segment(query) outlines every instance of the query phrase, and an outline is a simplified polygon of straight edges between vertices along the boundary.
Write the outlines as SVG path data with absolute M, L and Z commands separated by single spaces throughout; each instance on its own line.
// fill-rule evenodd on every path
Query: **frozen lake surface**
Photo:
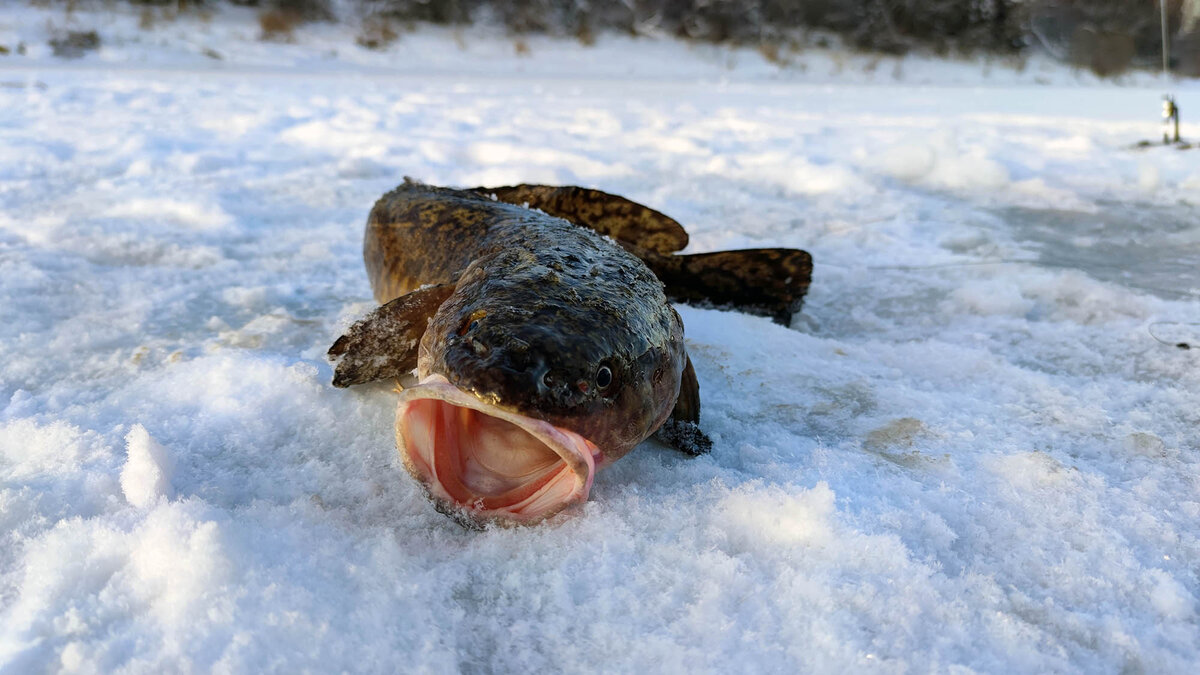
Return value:
M 1157 88 L 1001 83 L 984 87 L 886 82 L 781 81 L 685 64 L 669 79 L 609 72 L 656 57 L 662 47 L 633 42 L 597 46 L 609 71 L 562 77 L 538 50 L 514 73 L 509 59 L 432 76 L 349 63 L 309 75 L 262 65 L 148 67 L 103 61 L 0 63 L 0 464 L 0 671 L 245 672 L 341 671 L 882 672 L 975 671 L 1189 672 L 1200 659 L 1200 352 L 1173 343 L 1200 345 L 1200 153 L 1129 146 L 1154 133 Z M 681 305 L 714 452 L 693 460 L 650 442 L 599 475 L 586 509 L 532 529 L 467 532 L 434 511 L 404 473 L 392 441 L 394 395 L 387 384 L 335 391 L 323 352 L 349 322 L 373 307 L 361 257 L 362 225 L 372 202 L 406 175 L 440 185 L 581 184 L 624 195 L 673 215 L 692 232 L 690 251 L 793 245 L 813 252 L 815 277 L 803 314 L 788 329 L 758 318 Z M 1196 89 L 1183 89 L 1182 110 L 1200 110 Z

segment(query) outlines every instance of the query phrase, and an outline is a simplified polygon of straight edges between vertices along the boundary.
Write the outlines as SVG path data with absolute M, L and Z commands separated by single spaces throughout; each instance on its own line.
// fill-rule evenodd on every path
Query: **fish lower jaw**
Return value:
M 396 417 L 397 445 L 407 470 L 424 485 L 438 506 L 471 523 L 533 524 L 587 499 L 600 450 L 581 435 L 537 419 L 503 410 L 449 384 L 442 376 L 432 375 L 401 392 Z

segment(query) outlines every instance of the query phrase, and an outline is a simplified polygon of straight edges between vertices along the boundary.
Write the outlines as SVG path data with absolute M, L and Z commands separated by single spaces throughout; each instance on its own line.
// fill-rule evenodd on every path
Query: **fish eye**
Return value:
M 600 366 L 596 374 L 595 379 L 596 384 L 600 389 L 604 389 L 611 385 L 613 380 L 613 374 L 611 370 L 608 366 Z

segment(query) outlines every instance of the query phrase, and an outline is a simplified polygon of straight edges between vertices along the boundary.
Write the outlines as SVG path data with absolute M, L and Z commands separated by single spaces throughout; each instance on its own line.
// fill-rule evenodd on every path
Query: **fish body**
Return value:
M 395 434 L 407 470 L 424 486 L 438 508 L 467 523 L 533 523 L 587 499 L 595 471 L 621 457 L 669 421 L 668 441 L 694 454 L 711 444 L 699 430 L 698 386 L 683 342 L 683 324 L 658 276 L 646 262 L 677 269 L 669 250 L 686 244 L 686 233 L 667 217 L 623 199 L 580 188 L 516 187 L 457 191 L 408 181 L 377 201 L 369 216 L 364 241 L 364 259 L 375 296 L 382 306 L 335 343 L 329 353 L 340 359 L 334 382 L 340 386 L 403 374 L 415 368 L 417 384 L 400 391 Z M 572 220 L 521 205 L 530 200 Z M 604 236 L 605 232 L 625 232 L 623 242 Z

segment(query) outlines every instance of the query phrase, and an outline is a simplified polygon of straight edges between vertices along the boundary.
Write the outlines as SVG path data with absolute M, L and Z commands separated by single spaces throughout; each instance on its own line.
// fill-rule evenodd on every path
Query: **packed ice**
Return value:
M 1025 71 L 914 59 L 866 72 L 854 56 L 835 71 L 828 55 L 785 71 L 752 52 L 602 36 L 593 48 L 533 39 L 521 55 L 502 34 L 406 34 L 390 53 L 355 52 L 327 26 L 274 51 L 217 20 L 205 26 L 163 27 L 67 63 L 39 50 L 0 58 L 0 569 L 0 672 L 534 672 L 1191 672 L 1200 660 L 1200 218 L 1200 152 L 1133 145 L 1154 136 L 1161 87 L 1176 90 L 1187 138 L 1199 134 L 1200 88 L 1144 78 L 1106 84 L 1059 69 Z M 760 246 L 802 247 L 814 254 L 815 277 L 803 312 L 787 327 L 736 313 L 680 305 L 714 451 L 694 460 L 650 441 L 599 475 L 585 507 L 533 528 L 468 531 L 436 512 L 402 468 L 392 433 L 396 398 L 391 382 L 334 390 L 325 348 L 373 304 L 361 257 L 362 224 L 374 200 L 408 175 L 437 185 L 580 184 L 623 195 L 676 217 L 692 234 L 689 252 Z M 0 38 L 37 38 L 32 9 L 0 15 Z M 226 55 L 219 63 L 198 54 L 204 44 Z

